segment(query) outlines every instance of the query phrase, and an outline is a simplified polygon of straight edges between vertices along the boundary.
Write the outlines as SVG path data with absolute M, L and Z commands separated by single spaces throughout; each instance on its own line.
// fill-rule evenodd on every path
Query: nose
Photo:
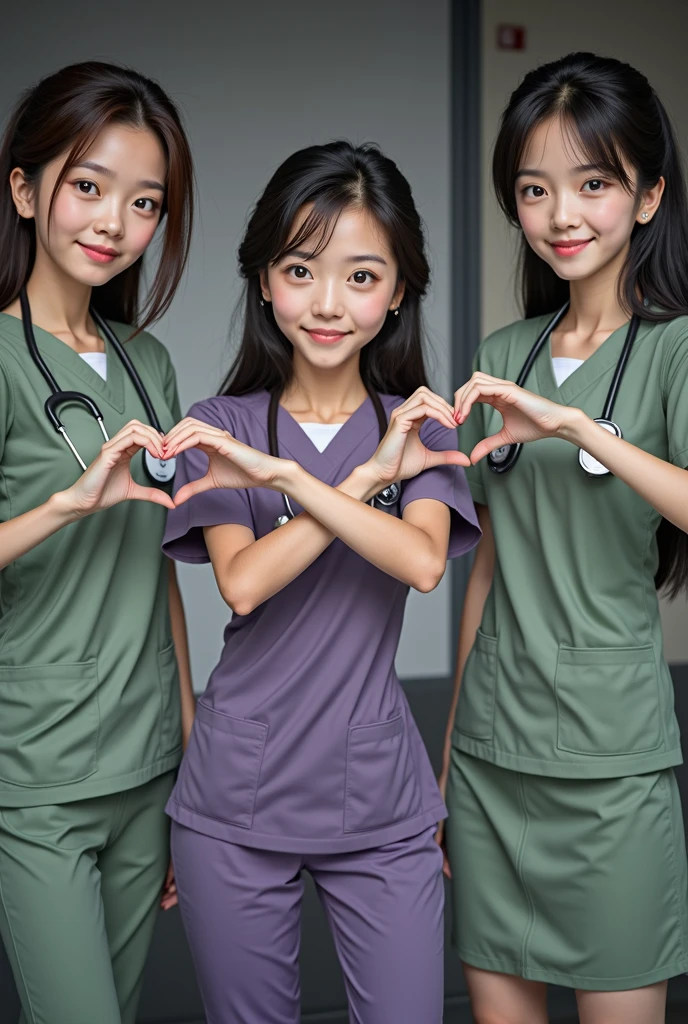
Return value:
M 552 227 L 556 230 L 562 231 L 572 228 L 576 228 L 580 226 L 582 220 L 576 197 L 566 190 L 562 190 L 557 194 L 552 212 Z
M 96 234 L 102 235 L 106 235 L 113 238 L 121 237 L 124 231 L 124 220 L 122 214 L 120 203 L 115 201 L 114 196 L 112 201 L 99 207 L 97 216 L 93 226 Z
M 321 280 L 312 297 L 312 314 L 323 319 L 341 318 L 344 314 L 344 305 L 341 299 L 336 278 Z

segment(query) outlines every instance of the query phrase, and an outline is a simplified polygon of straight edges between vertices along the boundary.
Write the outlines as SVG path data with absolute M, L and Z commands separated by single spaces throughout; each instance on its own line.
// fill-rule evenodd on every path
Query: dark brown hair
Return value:
M 346 140 L 312 146 L 292 154 L 274 173 L 254 208 L 239 250 L 239 267 L 246 284 L 242 313 L 243 327 L 239 351 L 221 387 L 220 394 L 237 395 L 263 390 L 282 392 L 293 376 L 292 346 L 277 326 L 270 303 L 261 304 L 260 272 L 280 261 L 288 253 L 308 246 L 311 257 L 322 251 L 329 242 L 339 216 L 346 207 L 359 207 L 370 212 L 384 230 L 399 268 L 399 278 L 405 282 L 404 297 L 397 316 L 389 312 L 379 333 L 361 352 L 360 374 L 367 389 L 407 397 L 427 382 L 423 351 L 421 303 L 430 279 L 422 225 L 408 182 L 394 162 L 372 144 L 355 147 Z M 299 212 L 307 205 L 312 207 L 296 235 L 292 228 Z
M 107 125 L 120 124 L 153 131 L 163 147 L 167 164 L 166 190 L 160 217 L 166 222 L 158 265 L 147 298 L 139 309 L 139 292 L 143 257 L 104 285 L 93 290 L 93 306 L 105 317 L 144 328 L 168 309 L 182 275 L 188 256 L 193 217 L 193 167 L 189 145 L 175 105 L 158 84 L 125 67 L 95 61 L 70 65 L 45 78 L 24 94 L 7 123 L 0 151 L 0 180 L 5 184 L 0 194 L 0 310 L 9 305 L 29 278 L 35 258 L 35 223 L 17 215 L 8 181 L 13 168 L 21 168 L 29 182 L 38 183 L 45 165 L 63 155 L 65 160 L 50 199 L 49 217 L 58 191 L 70 169 Z
M 493 180 L 498 202 L 511 223 L 518 226 L 515 186 L 518 169 L 533 129 L 554 116 L 559 117 L 594 165 L 618 181 L 628 192 L 637 194 L 654 186 L 662 176 L 666 184 L 660 205 L 649 224 L 633 226 L 629 250 L 618 284 L 620 299 L 627 312 L 653 322 L 665 322 L 688 313 L 688 204 L 683 168 L 675 133 L 662 103 L 645 76 L 624 62 L 580 51 L 532 70 L 513 93 L 503 114 L 493 157 Z M 523 235 L 521 254 L 521 297 L 526 318 L 554 312 L 569 299 L 569 284 L 532 250 Z M 654 582 L 672 598 L 688 588 L 688 536 L 664 518 L 657 532 L 659 563 Z M 624 165 L 632 167 L 637 180 L 634 188 Z

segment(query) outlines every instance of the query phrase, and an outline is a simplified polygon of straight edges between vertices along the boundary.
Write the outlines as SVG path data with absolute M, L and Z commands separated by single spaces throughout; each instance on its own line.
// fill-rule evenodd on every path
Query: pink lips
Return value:
M 583 251 L 590 243 L 592 239 L 584 240 L 569 240 L 556 242 L 550 244 L 557 255 L 564 257 L 571 257 Z
M 101 263 L 109 263 L 120 254 L 117 251 L 108 247 L 99 245 L 92 246 L 78 242 L 83 251 L 92 259 L 96 262 Z
M 312 340 L 319 344 L 326 345 L 331 345 L 341 340 L 349 332 L 323 329 L 315 329 L 307 331 Z

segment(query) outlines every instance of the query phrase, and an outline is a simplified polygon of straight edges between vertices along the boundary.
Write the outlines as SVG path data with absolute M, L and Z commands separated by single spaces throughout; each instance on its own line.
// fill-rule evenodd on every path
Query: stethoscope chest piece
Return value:
M 153 483 L 158 484 L 165 484 L 169 483 L 174 479 L 176 468 L 176 459 L 172 458 L 167 460 L 162 460 L 150 454 L 147 449 L 143 451 L 143 464 L 146 473 Z
M 510 470 L 517 460 L 523 446 L 521 443 L 510 445 L 505 445 L 489 453 L 488 458 L 488 464 L 490 469 L 497 474 L 505 473 Z
M 591 455 L 583 449 L 579 449 L 578 459 L 580 465 L 587 475 L 591 477 L 601 477 L 606 475 L 610 475 L 610 470 Z M 610 433 L 619 438 L 623 437 L 621 429 L 614 421 L 604 418 L 597 418 L 593 421 Z
M 276 529 L 287 524 L 290 520 L 290 516 L 283 514 L 278 516 L 274 523 L 273 529 Z
M 385 507 L 390 507 L 394 505 L 399 501 L 400 495 L 400 486 L 396 483 L 392 483 L 375 495 L 374 500 L 375 503 Z

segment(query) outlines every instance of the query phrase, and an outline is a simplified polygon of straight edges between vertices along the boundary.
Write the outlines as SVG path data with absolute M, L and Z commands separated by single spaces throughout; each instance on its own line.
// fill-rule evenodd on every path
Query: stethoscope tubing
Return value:
M 620 386 L 631 351 L 639 329 L 640 318 L 634 314 L 629 325 L 621 354 L 617 362 L 607 395 L 602 415 L 594 421 L 604 425 L 619 438 L 623 436 L 620 428 L 612 419 L 613 411 Z M 516 380 L 516 386 L 523 387 L 539 354 L 548 342 L 552 332 L 559 323 L 569 308 L 570 303 L 566 302 L 552 317 L 534 343 Z M 511 471 L 518 460 L 524 444 L 520 442 L 507 447 L 505 455 L 499 458 L 492 451 L 488 456 L 488 464 L 493 473 L 502 474 Z M 607 475 L 608 471 L 600 472 L 590 472 L 586 467 L 587 454 L 580 450 L 579 455 L 580 465 L 589 476 L 598 476 Z
M 80 392 L 62 390 L 40 352 L 35 337 L 27 292 L 24 286 L 20 291 L 19 296 L 24 336 L 28 349 L 33 361 L 45 380 L 51 392 L 44 404 L 46 415 L 53 427 L 63 437 L 84 472 L 87 467 L 59 418 L 59 406 L 66 402 L 76 403 L 84 406 L 96 421 L 106 442 L 110 439 L 105 425 L 103 416 L 96 402 L 87 395 Z M 158 416 L 137 370 L 125 349 L 108 323 L 92 306 L 89 311 L 92 318 L 117 354 L 141 401 L 150 423 L 159 433 L 163 433 Z M 144 465 L 148 474 L 155 483 L 169 482 L 174 474 L 174 465 L 171 475 L 164 474 L 156 478 L 151 472 L 144 454 Z M 175 460 L 167 460 L 168 465 Z

